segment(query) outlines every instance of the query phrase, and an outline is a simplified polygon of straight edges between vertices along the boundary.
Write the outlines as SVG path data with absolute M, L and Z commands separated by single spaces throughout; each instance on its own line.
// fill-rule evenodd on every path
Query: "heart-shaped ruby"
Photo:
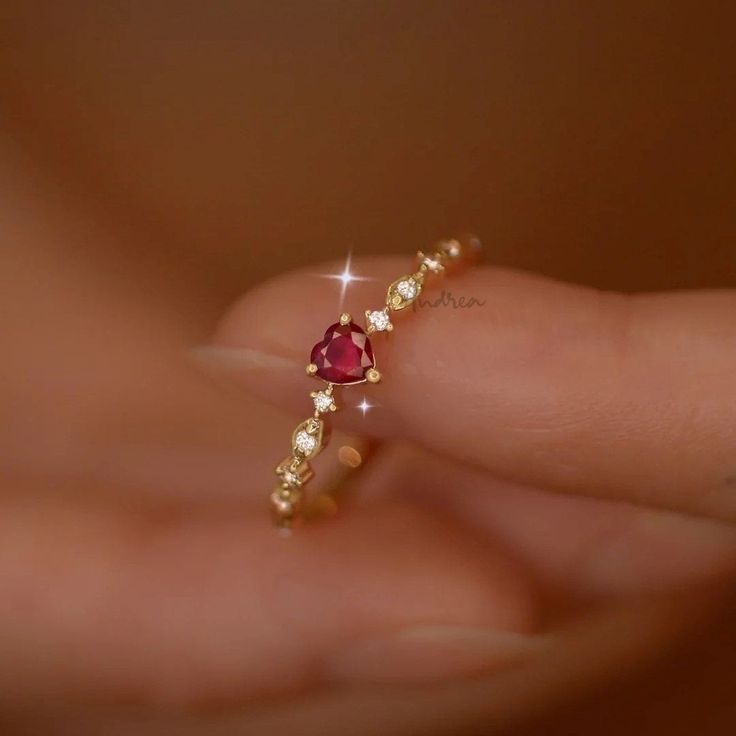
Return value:
M 311 354 L 311 363 L 317 366 L 316 374 L 324 380 L 334 384 L 350 384 L 365 380 L 367 371 L 374 367 L 375 361 L 369 338 L 359 326 L 352 322 L 345 325 L 338 322 L 330 326 L 325 333 L 324 339 L 313 347 Z

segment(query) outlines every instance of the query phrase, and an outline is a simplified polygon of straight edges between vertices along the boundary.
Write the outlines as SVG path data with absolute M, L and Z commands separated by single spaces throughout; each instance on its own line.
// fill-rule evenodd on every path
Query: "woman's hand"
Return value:
M 725 291 L 628 297 L 600 293 L 484 266 L 445 285 L 478 305 L 467 309 L 426 307 L 397 318 L 393 335 L 373 338 L 384 382 L 364 389 L 373 409 L 358 412 L 362 388 L 344 390 L 335 420 L 340 430 L 376 440 L 372 461 L 350 483 L 353 501 L 335 519 L 283 537 L 271 527 L 266 513 L 274 466 L 294 424 L 308 414 L 311 380 L 302 373 L 309 349 L 338 310 L 338 287 L 311 275 L 334 265 L 288 275 L 254 290 L 229 311 L 208 348 L 189 349 L 204 334 L 179 284 L 170 284 L 121 236 L 77 213 L 77 202 L 51 209 L 52 192 L 30 178 L 8 176 L 3 185 L 3 330 L 0 555 L 0 695 L 9 728 L 57 733 L 344 733 L 359 734 L 460 733 L 478 723 L 502 724 L 613 676 L 659 652 L 720 600 L 736 560 L 734 454 L 736 295 Z M 354 270 L 379 280 L 351 285 L 345 307 L 357 313 L 382 301 L 384 282 L 405 270 L 406 260 L 363 259 Z M 94 232 L 95 250 L 80 247 Z

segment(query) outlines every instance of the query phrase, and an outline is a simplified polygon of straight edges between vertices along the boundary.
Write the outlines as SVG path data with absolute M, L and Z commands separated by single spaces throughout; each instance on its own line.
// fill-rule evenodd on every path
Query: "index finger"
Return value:
M 417 314 L 396 314 L 396 330 L 371 338 L 384 378 L 380 385 L 365 388 L 366 396 L 381 407 L 363 417 L 358 411 L 345 411 L 335 420 L 348 429 L 385 437 L 414 440 L 430 448 L 482 466 L 500 476 L 541 487 L 649 504 L 732 520 L 736 518 L 736 390 L 736 294 L 726 290 L 635 295 L 606 293 L 509 271 L 482 266 L 445 285 L 455 293 L 455 305 L 444 296 L 445 308 L 420 307 Z M 217 331 L 212 359 L 228 354 L 230 372 L 252 391 L 296 412 L 309 413 L 307 393 L 314 385 L 302 372 L 311 348 L 339 312 L 336 289 L 313 278 L 313 271 L 287 274 L 243 297 L 227 314 Z M 356 272 L 378 279 L 351 284 L 345 307 L 355 315 L 382 305 L 383 287 L 407 269 L 400 259 L 366 259 L 355 267 Z M 342 406 L 358 404 L 363 393 L 346 387 Z M 461 295 L 474 302 L 472 308 L 459 307 Z M 337 272 L 340 268 L 329 266 L 319 271 Z

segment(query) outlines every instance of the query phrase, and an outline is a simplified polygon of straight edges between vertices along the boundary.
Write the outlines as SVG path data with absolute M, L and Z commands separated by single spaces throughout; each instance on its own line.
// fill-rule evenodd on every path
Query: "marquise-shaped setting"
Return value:
M 416 274 L 402 276 L 390 285 L 387 292 L 386 304 L 392 311 L 399 311 L 409 306 L 417 299 L 421 292 L 423 284 L 423 273 L 414 273 Z
M 295 457 L 302 459 L 313 458 L 319 453 L 326 442 L 324 422 L 320 419 L 313 417 L 299 424 L 294 431 L 292 437 L 292 449 Z

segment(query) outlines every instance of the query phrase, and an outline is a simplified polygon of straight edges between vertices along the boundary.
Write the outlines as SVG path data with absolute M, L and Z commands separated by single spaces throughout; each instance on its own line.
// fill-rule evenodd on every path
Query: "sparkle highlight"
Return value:
M 364 397 L 361 403 L 356 406 L 362 413 L 364 417 L 370 409 L 376 408 L 374 404 L 370 404 L 366 398 Z
M 358 281 L 370 281 L 375 280 L 369 277 L 358 276 L 351 271 L 352 259 L 352 251 L 349 251 L 342 272 L 338 273 L 318 274 L 319 277 L 338 281 L 340 282 L 340 293 L 338 309 L 342 311 L 345 299 L 347 288 L 351 283 Z

